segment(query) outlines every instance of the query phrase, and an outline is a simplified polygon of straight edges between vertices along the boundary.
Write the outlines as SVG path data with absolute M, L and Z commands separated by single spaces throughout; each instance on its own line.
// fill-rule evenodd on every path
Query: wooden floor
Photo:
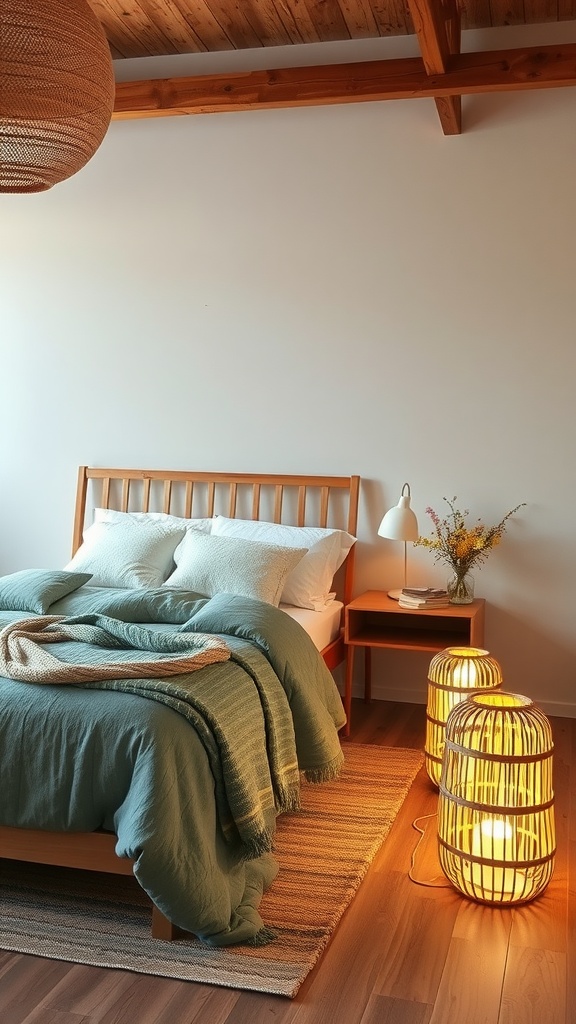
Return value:
M 576 1024 L 576 720 L 558 719 L 553 721 L 555 744 L 555 776 L 558 852 L 554 877 L 544 895 L 524 908 L 503 910 L 481 907 L 462 898 L 439 877 L 440 888 L 417 884 L 409 878 L 411 857 L 419 837 L 412 823 L 420 816 L 435 813 L 436 795 L 424 772 L 419 775 L 386 842 L 322 958 L 294 1000 L 65 963 L 0 951 L 0 1024 L 308 1024 Z M 352 739 L 361 742 L 422 748 L 424 733 L 424 707 L 375 701 L 370 707 L 355 702 Z M 413 875 L 428 882 L 437 876 L 432 844 L 423 843 L 418 849 Z

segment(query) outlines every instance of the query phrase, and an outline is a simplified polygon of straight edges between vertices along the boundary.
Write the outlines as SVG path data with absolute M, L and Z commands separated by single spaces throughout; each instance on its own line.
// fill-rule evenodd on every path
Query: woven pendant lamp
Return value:
M 552 780 L 553 743 L 550 723 L 544 714 L 528 697 L 501 692 L 474 694 L 454 708 L 448 719 L 438 810 L 439 859 L 446 877 L 466 896 L 478 902 L 494 905 L 509 905 L 529 902 L 540 894 L 551 879 L 555 852 L 555 833 Z
M 86 0 L 0 0 L 0 193 L 24 193 L 44 191 L 80 170 L 94 154 L 105 136 L 113 110 L 115 86 L 110 50 L 102 27 Z
M 431 661 L 428 674 L 428 690 L 426 716 L 425 760 L 427 773 L 434 784 L 438 786 L 440 780 L 445 739 L 445 728 L 449 713 L 461 701 L 467 697 L 475 690 L 497 690 L 502 684 L 502 675 L 500 665 L 486 650 L 470 647 L 450 647 L 436 654 Z

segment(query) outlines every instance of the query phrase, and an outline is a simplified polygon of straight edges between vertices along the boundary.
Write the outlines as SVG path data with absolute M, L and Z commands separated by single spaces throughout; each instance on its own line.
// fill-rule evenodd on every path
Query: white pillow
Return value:
M 174 564 L 173 557 L 176 548 L 186 531 L 158 521 L 136 524 L 124 521 L 96 521 L 84 531 L 82 545 L 65 568 L 66 571 L 90 572 L 92 576 L 91 585 L 106 587 L 137 588 L 153 588 L 161 585 L 173 568 Z
M 218 515 L 213 521 L 212 535 L 235 537 L 293 548 L 307 547 L 308 551 L 287 577 L 281 597 L 282 603 L 318 611 L 323 610 L 331 599 L 330 594 L 333 577 L 357 539 L 345 531 L 315 527 L 297 527 L 260 521 L 233 519 Z
M 232 593 L 257 599 L 278 606 L 287 574 L 305 554 L 306 550 L 246 541 L 240 538 L 220 537 L 191 530 L 186 532 L 173 555 L 177 568 L 165 582 L 164 586 L 183 588 L 211 597 L 219 593 Z
M 95 508 L 94 513 L 94 522 L 130 522 L 134 524 L 152 522 L 160 522 L 166 526 L 178 529 L 195 529 L 207 533 L 211 532 L 213 519 L 209 517 L 192 519 L 174 516 L 163 512 L 121 512 L 113 509 Z

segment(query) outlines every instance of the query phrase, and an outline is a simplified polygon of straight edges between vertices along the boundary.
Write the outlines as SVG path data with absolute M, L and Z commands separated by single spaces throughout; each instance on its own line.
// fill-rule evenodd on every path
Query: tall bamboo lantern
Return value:
M 438 835 L 440 863 L 446 876 L 461 893 L 478 902 L 494 905 L 513 905 L 529 902 L 543 891 L 552 876 L 555 852 L 554 799 L 552 781 L 553 744 L 550 723 L 542 711 L 526 696 L 501 692 L 474 694 L 454 708 L 448 717 L 438 810 Z

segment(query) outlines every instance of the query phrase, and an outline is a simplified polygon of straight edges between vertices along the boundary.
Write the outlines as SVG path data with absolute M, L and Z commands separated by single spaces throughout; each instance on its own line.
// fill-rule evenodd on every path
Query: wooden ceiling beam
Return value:
M 428 74 L 421 58 L 404 58 L 391 60 L 281 69 L 232 74 L 150 80 L 117 84 L 113 119 L 122 119 L 360 102 L 407 98 L 444 97 L 449 96 L 576 86 L 576 43 L 450 55 L 446 73 Z
M 455 0 L 445 0 L 441 5 L 435 0 L 407 0 L 409 9 L 426 71 L 429 75 L 447 73 L 449 56 L 460 51 L 460 14 Z M 461 133 L 461 95 L 435 96 L 434 98 L 442 129 L 445 135 L 456 135 Z

